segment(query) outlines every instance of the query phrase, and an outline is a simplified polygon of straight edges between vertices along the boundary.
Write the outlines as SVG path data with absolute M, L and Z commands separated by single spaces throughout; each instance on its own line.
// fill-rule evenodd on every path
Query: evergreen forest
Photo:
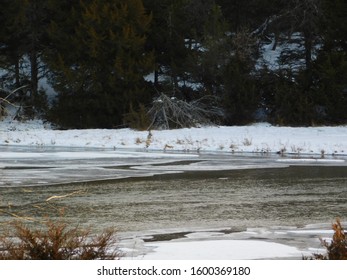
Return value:
M 19 104 L 18 118 L 43 118 L 61 129 L 104 128 L 116 128 L 129 127 L 138 129 L 187 127 L 207 124 L 242 125 L 254 122 L 268 122 L 275 125 L 303 126 L 347 124 L 347 0 L 341 0 L 103 0 L 1 0 L 0 19 L 0 96 L 1 114 L 6 114 L 4 105 Z

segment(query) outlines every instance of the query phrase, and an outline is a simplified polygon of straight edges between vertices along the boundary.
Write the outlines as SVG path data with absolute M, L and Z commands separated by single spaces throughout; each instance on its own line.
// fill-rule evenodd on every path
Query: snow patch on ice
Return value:
M 259 259 L 284 258 L 299 257 L 306 253 L 293 247 L 272 242 L 249 240 L 210 240 L 206 241 L 202 241 L 158 242 L 154 244 L 145 245 L 153 250 L 140 258 L 140 259 L 149 260 L 198 260 L 207 259 L 211 260 L 240 259 L 246 260 Z

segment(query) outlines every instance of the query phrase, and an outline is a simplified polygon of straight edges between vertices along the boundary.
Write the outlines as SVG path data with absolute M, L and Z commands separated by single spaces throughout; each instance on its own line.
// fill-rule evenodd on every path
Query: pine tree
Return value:
M 221 12 L 220 7 L 213 3 L 208 6 L 205 3 L 204 10 L 205 17 L 199 17 L 204 20 L 194 25 L 195 28 L 192 33 L 191 44 L 189 47 L 191 51 L 186 71 L 191 72 L 190 82 L 202 86 L 204 90 L 200 90 L 205 94 L 220 96 L 223 85 L 223 72 L 232 55 L 231 47 L 232 43 L 230 36 L 228 36 L 228 25 L 224 19 Z M 202 13 L 201 10 L 197 15 Z
M 320 33 L 323 40 L 321 49 L 314 64 L 313 70 L 315 85 L 313 89 L 315 96 L 319 97 L 319 104 L 323 111 L 325 119 L 328 123 L 346 123 L 347 121 L 347 60 L 347 23 L 346 19 L 347 11 L 347 2 L 343 0 L 336 0 L 330 1 L 324 0 L 322 3 L 322 16 L 320 22 Z
M 32 114 L 38 110 L 39 90 L 39 81 L 43 74 L 44 70 L 44 66 L 42 62 L 42 56 L 44 51 L 48 45 L 46 29 L 50 18 L 53 12 L 50 8 L 51 0 L 46 1 L 34 0 L 15 0 L 11 1 L 5 0 L 2 3 L 1 20 L 4 27 L 0 33 L 2 46 L 1 53 L 7 63 L 6 68 L 10 73 L 14 73 L 13 79 L 14 87 L 18 87 L 23 83 L 27 83 L 29 86 L 30 100 L 27 100 L 26 108 L 33 109 L 28 113 Z M 28 64 L 28 67 L 21 67 L 22 63 L 24 65 Z
M 145 12 L 141 0 L 133 0 L 129 1 L 117 0 L 110 1 L 102 0 L 93 0 L 89 1 L 81 1 L 79 6 L 70 7 L 69 14 L 62 22 L 54 22 L 51 27 L 50 34 L 56 48 L 49 56 L 48 62 L 54 72 L 52 79 L 53 85 L 59 94 L 59 100 L 55 110 L 56 118 L 62 126 L 89 127 L 114 127 L 122 124 L 123 115 L 127 112 L 132 102 L 142 103 L 146 96 L 142 89 L 144 85 L 144 76 L 152 69 L 152 59 L 150 54 L 145 52 L 144 47 L 146 40 L 146 35 L 151 19 Z
M 158 1 L 150 0 L 144 0 L 145 7 L 153 15 L 153 20 L 149 34 L 147 47 L 154 52 L 155 62 L 156 67 L 155 72 L 155 78 L 154 85 L 158 90 L 162 90 L 163 84 L 159 82 L 159 75 L 163 76 L 161 80 L 166 79 L 165 84 L 168 84 L 171 89 L 177 88 L 179 80 L 184 76 L 186 62 L 189 51 L 186 45 L 186 39 L 190 37 L 188 34 L 191 27 L 187 25 L 189 14 L 186 13 L 186 7 L 190 0 L 181 0 L 177 1 L 171 0 Z
M 20 61 L 24 54 L 24 50 L 20 46 L 20 41 L 22 34 L 21 29 L 13 24 L 12 20 L 15 16 L 17 12 L 16 7 L 13 1 L 3 1 L 2 5 L 2 9 L 0 11 L 0 25 L 4 27 L 0 29 L 0 41 L 1 49 L 0 47 L 1 68 L 7 71 L 7 79 L 2 82 L 9 84 L 19 89 L 21 83 L 20 70 Z M 5 87 L 4 83 L 2 86 Z
M 327 50 L 331 50 L 347 52 L 347 2 L 344 0 L 322 0 L 322 4 L 323 16 L 321 22 L 322 35 L 324 36 L 324 48 Z

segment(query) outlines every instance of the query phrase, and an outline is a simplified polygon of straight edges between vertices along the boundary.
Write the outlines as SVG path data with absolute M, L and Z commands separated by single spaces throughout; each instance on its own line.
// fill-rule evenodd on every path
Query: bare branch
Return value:
M 149 128 L 166 129 L 174 128 L 193 127 L 204 125 L 210 125 L 214 123 L 211 119 L 217 119 L 221 117 L 223 113 L 221 109 L 213 104 L 217 103 L 214 96 L 206 96 L 196 100 L 189 102 L 172 97 L 162 93 L 154 100 L 148 113 L 152 120 L 151 124 Z
M 27 85 L 24 85 L 13 90 L 14 91 L 9 91 L 5 89 L 1 88 L 0 87 L 0 92 L 2 92 L 6 94 L 8 95 L 4 98 L 1 98 L 1 100 L 6 101 L 8 100 L 10 96 L 21 90 L 25 88 L 27 88 L 31 85 L 25 84 Z

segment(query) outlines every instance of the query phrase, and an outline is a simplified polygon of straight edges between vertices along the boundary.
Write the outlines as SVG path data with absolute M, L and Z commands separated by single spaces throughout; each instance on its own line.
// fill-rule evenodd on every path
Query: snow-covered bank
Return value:
M 48 146 L 89 147 L 94 147 L 118 149 L 137 149 L 163 151 L 213 151 L 243 153 L 272 153 L 320 155 L 347 155 L 347 126 L 327 127 L 309 127 L 305 128 L 279 127 L 265 123 L 261 123 L 247 126 L 235 126 L 229 127 L 223 126 L 157 131 L 137 131 L 129 129 L 109 129 L 63 130 L 54 130 L 41 122 L 33 121 L 25 123 L 5 120 L 0 122 L 0 145 Z

